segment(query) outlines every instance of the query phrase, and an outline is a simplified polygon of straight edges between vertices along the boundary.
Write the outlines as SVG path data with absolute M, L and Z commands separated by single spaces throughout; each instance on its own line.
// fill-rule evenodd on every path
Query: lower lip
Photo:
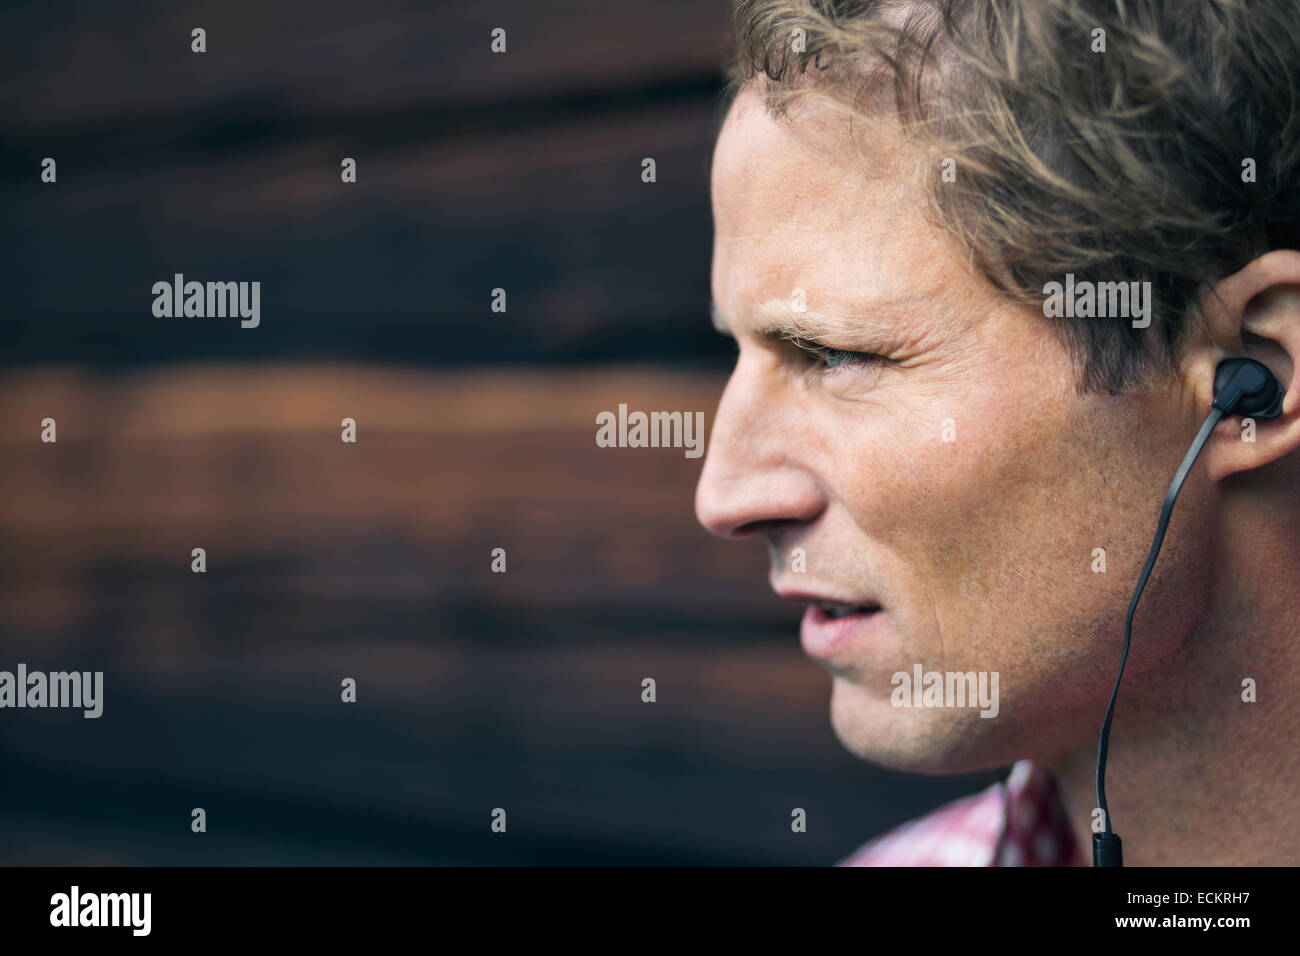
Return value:
M 850 643 L 861 643 L 869 640 L 884 626 L 884 614 L 882 609 L 834 618 L 816 604 L 808 606 L 801 623 L 801 643 L 805 653 L 814 658 L 827 658 Z

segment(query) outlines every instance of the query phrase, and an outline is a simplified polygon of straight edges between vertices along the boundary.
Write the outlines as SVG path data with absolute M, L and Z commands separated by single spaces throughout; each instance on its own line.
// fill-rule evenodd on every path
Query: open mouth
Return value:
M 890 639 L 887 616 L 879 603 L 855 604 L 824 600 L 812 600 L 801 622 L 800 636 L 803 649 L 814 658 L 830 660 L 851 644 L 857 648 L 857 652 Z
M 814 601 L 814 606 L 818 608 L 830 619 L 838 619 L 857 614 L 869 614 L 881 610 L 880 605 L 876 604 L 857 605 L 843 604 L 825 601 Z

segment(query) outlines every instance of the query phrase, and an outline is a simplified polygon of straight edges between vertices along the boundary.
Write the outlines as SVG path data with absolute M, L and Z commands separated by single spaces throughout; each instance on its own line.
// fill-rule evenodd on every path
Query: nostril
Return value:
M 799 522 L 794 519 L 759 519 L 742 523 L 733 528 L 730 533 L 731 537 L 740 538 L 767 535 Z
M 716 458 L 707 463 L 696 494 L 696 513 L 700 523 L 712 533 L 721 537 L 736 540 L 781 533 L 792 527 L 802 527 L 816 520 L 826 506 L 826 499 L 817 480 L 809 472 L 786 463 L 771 467 L 746 462 L 747 471 L 723 470 Z

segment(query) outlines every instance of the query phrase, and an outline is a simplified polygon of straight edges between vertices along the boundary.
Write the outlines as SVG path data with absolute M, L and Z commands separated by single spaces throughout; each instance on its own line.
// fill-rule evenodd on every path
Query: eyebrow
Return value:
M 805 337 L 813 334 L 822 325 L 802 322 L 797 318 L 799 314 L 773 304 L 768 304 L 757 309 L 759 315 L 777 313 L 774 317 L 764 320 L 755 331 L 756 336 L 764 339 L 775 340 Z M 733 337 L 733 333 L 717 305 L 716 301 L 710 301 L 710 318 L 714 329 L 724 336 Z
M 817 310 L 793 311 L 786 299 L 774 299 L 760 305 L 755 311 L 759 321 L 753 332 L 759 338 L 770 341 L 816 342 L 823 337 L 840 337 L 862 332 L 867 322 L 866 315 L 872 315 L 877 322 L 893 316 L 903 317 L 911 310 L 906 300 L 880 297 L 859 312 L 838 314 L 821 312 Z M 715 330 L 728 337 L 734 337 L 716 302 L 710 300 L 710 318 Z

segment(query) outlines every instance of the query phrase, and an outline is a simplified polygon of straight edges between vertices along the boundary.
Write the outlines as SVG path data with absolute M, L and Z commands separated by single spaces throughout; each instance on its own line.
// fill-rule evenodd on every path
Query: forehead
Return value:
M 815 93 L 795 102 L 787 115 L 775 116 L 764 107 L 761 95 L 752 83 L 739 92 L 728 111 L 715 148 L 712 177 L 715 211 L 722 214 L 751 210 L 744 201 L 758 194 L 766 200 L 762 207 L 771 217 L 787 218 L 794 213 L 847 214 L 848 199 L 856 198 L 884 210 L 912 200 L 907 180 L 919 174 L 918 157 L 905 149 L 897 125 L 881 122 L 865 137 L 861 120 L 854 129 L 849 118 Z
M 720 307 L 733 322 L 745 313 L 789 299 L 794 289 L 803 289 L 810 308 L 830 314 L 863 314 L 893 302 L 905 308 L 924 303 L 951 308 L 953 299 L 969 296 L 975 283 L 970 266 L 948 234 L 937 227 L 927 215 L 925 176 L 931 173 L 922 155 L 907 145 L 896 125 L 875 124 L 867 137 L 840 112 L 815 100 L 801 101 L 788 118 L 771 116 L 752 86 L 737 95 L 718 137 L 712 169 L 712 194 L 715 225 L 713 280 Z

